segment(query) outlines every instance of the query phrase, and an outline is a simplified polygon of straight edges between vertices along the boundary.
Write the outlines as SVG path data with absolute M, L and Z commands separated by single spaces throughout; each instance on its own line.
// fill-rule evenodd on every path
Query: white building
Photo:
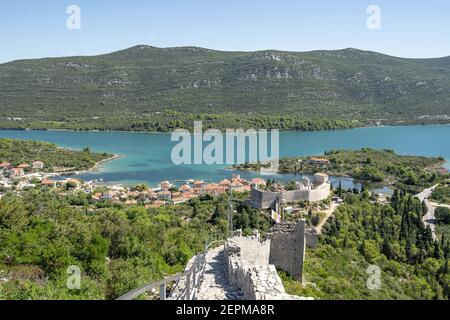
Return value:
M 23 176 L 24 174 L 24 173 L 23 169 L 19 168 L 14 168 L 9 170 L 9 177 L 12 179 L 19 178 Z
M 33 162 L 32 163 L 32 167 L 33 169 L 37 169 L 40 170 L 44 168 L 44 163 L 41 161 L 35 161 Z

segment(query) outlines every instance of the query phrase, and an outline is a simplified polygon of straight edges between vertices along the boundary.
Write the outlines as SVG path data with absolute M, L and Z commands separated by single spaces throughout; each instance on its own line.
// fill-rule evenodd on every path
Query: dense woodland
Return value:
M 450 299 L 450 273 L 448 262 L 450 251 L 450 242 L 448 237 L 440 235 L 437 241 L 433 241 L 431 231 L 423 225 L 421 218 L 425 210 L 423 203 L 402 191 L 396 191 L 389 205 L 372 204 L 366 191 L 360 194 L 348 193 L 343 194 L 346 204 L 338 208 L 334 216 L 326 225 L 324 234 L 320 239 L 320 244 L 318 250 L 308 250 L 305 271 L 307 284 L 306 288 L 284 276 L 286 288 L 290 293 L 310 295 L 322 299 Z M 381 289 L 373 291 L 368 289 L 367 280 L 370 275 L 366 271 L 370 265 L 377 265 L 381 270 Z
M 202 121 L 204 128 L 226 129 L 230 128 L 234 129 L 241 128 L 292 130 L 297 131 L 338 130 L 358 127 L 364 124 L 346 119 L 336 118 L 332 119 L 323 117 L 308 118 L 303 116 L 289 115 L 264 115 L 249 113 L 227 113 L 223 114 L 213 113 L 186 113 L 170 111 L 165 111 L 148 114 L 130 114 L 114 113 L 97 117 L 87 117 L 83 116 L 69 117 L 64 116 L 52 119 L 41 117 L 26 117 L 16 120 L 0 119 L 0 129 L 16 129 L 20 130 L 29 129 L 45 130 L 50 129 L 73 130 L 98 130 L 102 131 L 111 130 L 148 132 L 170 132 L 181 128 L 193 131 L 194 121 Z
M 227 233 L 226 210 L 227 199 L 207 197 L 193 200 L 187 205 L 167 206 L 157 209 L 146 210 L 143 206 L 129 207 L 114 206 L 110 203 L 93 204 L 85 194 L 61 196 L 51 191 L 42 191 L 29 191 L 21 196 L 9 194 L 0 199 L 0 277 L 7 281 L 0 281 L 0 299 L 113 299 L 141 285 L 159 280 L 166 276 L 183 270 L 188 260 L 197 253 L 203 250 L 205 242 L 222 238 Z M 267 231 L 270 225 L 267 217 L 248 207 L 239 205 L 234 221 L 236 228 L 242 228 L 247 234 L 253 229 Z M 80 267 L 82 271 L 81 290 L 67 290 L 66 283 L 68 277 L 67 268 L 72 265 Z
M 431 198 L 431 200 L 436 201 L 436 202 L 445 204 L 450 205 L 450 180 L 445 184 L 439 185 L 433 192 Z
M 112 299 L 140 285 L 157 280 L 182 270 L 190 257 L 202 250 L 205 242 L 224 237 L 227 232 L 227 196 L 219 198 L 206 196 L 184 205 L 170 206 L 147 210 L 141 206 L 125 207 L 105 203 L 92 203 L 85 194 L 62 196 L 47 190 L 35 191 L 20 196 L 9 194 L 0 200 L 0 277 L 7 280 L 0 282 L 0 299 Z M 318 249 L 308 249 L 305 270 L 307 283 L 305 287 L 283 275 L 286 288 L 290 293 L 313 296 L 319 299 L 449 299 L 450 274 L 448 270 L 449 237 L 439 235 L 438 241 L 433 242 L 430 230 L 424 227 L 421 218 L 425 209 L 422 203 L 403 191 L 396 191 L 389 205 L 376 204 L 366 191 L 359 193 L 354 190 L 350 192 L 340 191 L 347 204 L 341 206 L 326 226 Z M 236 202 L 237 208 L 234 218 L 234 228 L 242 228 L 248 235 L 254 228 L 266 232 L 270 226 L 268 215 Z M 368 291 L 366 284 L 368 276 L 366 270 L 369 265 L 378 265 L 382 271 L 382 285 L 379 291 Z M 72 264 L 82 269 L 82 290 L 66 289 L 67 269 Z M 235 194 L 236 199 L 247 196 Z

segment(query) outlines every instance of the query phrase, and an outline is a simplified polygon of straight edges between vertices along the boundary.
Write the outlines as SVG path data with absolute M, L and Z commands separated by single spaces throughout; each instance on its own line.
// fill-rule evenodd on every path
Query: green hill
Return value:
M 267 116 L 286 115 L 302 118 L 316 118 L 358 120 L 364 123 L 373 123 L 379 119 L 384 123 L 415 122 L 447 122 L 450 117 L 450 57 L 435 59 L 404 59 L 353 49 L 335 51 L 293 52 L 268 51 L 248 52 L 223 52 L 194 47 L 158 48 L 147 46 L 137 46 L 129 49 L 95 57 L 71 57 L 16 61 L 0 65 L 0 127 L 67 127 L 92 128 L 93 123 L 99 128 L 134 129 L 123 125 L 144 120 L 153 123 L 167 110 L 188 114 L 207 114 L 226 115 L 234 121 L 234 114 L 240 119 L 262 114 Z M 159 121 L 174 120 L 172 115 Z M 153 128 L 137 125 L 138 129 Z
M 43 171 L 51 172 L 65 170 L 84 170 L 93 168 L 96 163 L 113 157 L 113 155 L 106 153 L 93 153 L 88 147 L 81 151 L 70 150 L 57 147 L 55 144 L 28 140 L 4 139 L 0 139 L 0 162 L 8 162 L 15 166 L 25 163 L 29 164 L 34 161 L 43 161 L 45 164 Z

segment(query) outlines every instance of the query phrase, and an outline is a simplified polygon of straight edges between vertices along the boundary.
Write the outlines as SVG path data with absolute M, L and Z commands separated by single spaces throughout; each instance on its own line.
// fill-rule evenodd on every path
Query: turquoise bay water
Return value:
M 118 183 L 127 184 L 144 183 L 155 185 L 163 180 L 173 181 L 191 179 L 202 179 L 206 181 L 218 181 L 225 178 L 230 178 L 232 171 L 226 169 L 224 165 L 191 165 L 175 166 L 171 160 L 171 151 L 177 142 L 171 142 L 170 134 L 150 133 L 114 132 L 82 132 L 60 131 L 0 131 L 0 137 L 7 138 L 26 139 L 51 142 L 65 148 L 78 149 L 89 146 L 93 151 L 120 154 L 121 158 L 104 164 L 98 172 L 80 174 L 78 177 L 85 180 L 103 179 L 105 183 Z M 450 125 L 434 125 L 430 126 L 417 126 L 366 128 L 338 131 L 302 132 L 280 132 L 280 157 L 319 155 L 330 149 L 359 149 L 366 147 L 381 149 L 386 148 L 395 150 L 398 154 L 432 156 L 442 156 L 450 161 Z M 289 175 L 277 175 L 274 179 L 291 180 L 295 177 Z M 245 172 L 240 175 L 249 178 L 259 175 L 254 173 Z M 343 179 L 344 186 L 351 186 L 351 179 Z

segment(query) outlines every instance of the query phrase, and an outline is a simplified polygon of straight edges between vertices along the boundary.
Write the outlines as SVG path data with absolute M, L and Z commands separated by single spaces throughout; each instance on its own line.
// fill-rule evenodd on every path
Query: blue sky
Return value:
M 165 47 L 191 45 L 223 50 L 252 50 L 271 49 L 303 51 L 352 47 L 405 57 L 437 57 L 450 55 L 450 1 L 446 0 L 309 0 L 112 0 L 0 0 L 0 63 L 18 59 L 76 55 L 92 55 L 110 52 L 141 44 Z M 66 21 L 69 16 L 66 12 L 67 7 L 73 4 L 81 8 L 81 30 L 67 30 Z M 369 30 L 365 24 L 369 16 L 366 11 L 369 5 L 378 5 L 381 10 L 381 30 Z

